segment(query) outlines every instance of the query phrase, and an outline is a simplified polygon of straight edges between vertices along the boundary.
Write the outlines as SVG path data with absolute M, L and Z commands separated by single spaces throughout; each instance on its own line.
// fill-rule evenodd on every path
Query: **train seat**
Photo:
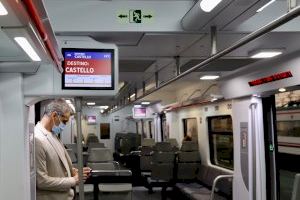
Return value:
M 300 199 L 300 175 L 299 173 L 295 175 L 294 184 L 293 184 L 292 199 L 290 200 L 296 200 Z
M 89 133 L 86 139 L 86 142 L 87 146 L 91 143 L 99 143 L 99 140 L 97 136 L 93 133 Z
M 170 143 L 164 142 L 160 142 L 155 144 L 153 153 L 153 157 L 151 165 L 151 176 L 147 178 L 147 186 L 150 192 L 152 191 L 152 187 L 162 187 L 162 192 L 166 191 L 167 187 L 172 185 L 173 184 L 174 176 L 175 153 Z
M 183 141 L 182 144 L 180 151 L 188 152 L 193 151 L 198 151 L 199 147 L 197 142 L 191 141 Z
M 112 184 L 99 184 L 98 188 L 99 188 L 100 193 L 101 197 L 99 197 L 99 199 L 104 200 L 118 200 L 122 199 L 127 200 L 131 200 L 132 198 L 132 184 L 130 183 L 116 183 Z
M 74 150 L 72 149 L 66 149 L 71 160 L 72 164 L 74 168 L 78 168 L 77 161 L 77 155 L 76 155 Z
M 66 149 L 70 158 L 72 162 L 72 164 L 77 163 L 77 158 L 74 151 L 72 150 L 74 149 Z
M 75 153 L 76 155 L 77 153 L 77 144 L 75 143 L 71 144 L 67 144 L 63 145 L 67 148 L 65 149 L 72 149 Z
M 104 143 L 99 143 L 101 142 L 97 143 L 89 143 L 88 146 L 88 151 L 89 153 L 91 149 L 96 148 L 105 148 L 105 147 Z
M 177 179 L 183 181 L 183 182 L 188 181 L 192 181 L 196 179 L 196 176 L 199 169 L 201 158 L 200 160 L 200 155 L 197 147 L 199 145 L 195 142 L 183 142 L 180 152 L 178 154 Z
M 201 200 L 210 200 L 208 199 L 221 200 L 232 199 L 232 183 L 233 175 L 230 173 L 226 173 L 221 170 L 214 168 L 201 165 L 199 169 L 199 172 L 197 176 L 197 181 L 192 183 L 177 183 L 174 188 L 181 193 L 186 199 Z
M 147 138 L 142 140 L 141 145 L 142 145 L 140 149 L 141 150 L 140 157 L 140 169 L 143 176 L 147 176 L 147 177 L 151 175 L 151 167 L 152 157 L 153 147 L 155 144 L 155 140 L 150 138 Z
M 143 146 L 146 147 L 144 146 L 153 147 L 155 144 L 155 140 L 150 138 L 146 138 L 142 140 L 141 144 L 142 148 Z
M 170 143 L 173 148 L 174 151 L 178 151 L 179 150 L 179 146 L 177 140 L 174 138 L 170 138 L 165 141 L 169 143 Z
M 153 147 L 147 146 L 143 146 L 141 147 L 140 160 L 140 168 L 141 172 L 145 172 L 146 170 L 146 172 L 151 170 L 152 154 L 153 149 L 151 148 Z
M 121 199 L 130 200 L 132 193 L 132 183 L 129 181 L 125 182 L 121 181 L 122 177 L 132 176 L 131 170 L 121 170 L 119 163 L 114 161 L 112 153 L 110 149 L 104 148 L 92 148 L 89 154 L 87 165 L 93 170 L 92 174 L 92 178 L 94 178 L 100 181 L 98 185 L 99 195 L 99 199 Z

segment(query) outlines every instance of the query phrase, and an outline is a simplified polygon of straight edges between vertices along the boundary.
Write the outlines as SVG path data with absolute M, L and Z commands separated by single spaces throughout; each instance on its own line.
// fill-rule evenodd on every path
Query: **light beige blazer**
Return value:
M 71 173 L 72 171 L 72 165 L 71 160 L 67 152 L 64 147 L 64 155 L 59 151 L 55 148 L 55 144 L 50 132 L 45 129 L 39 122 L 35 128 L 35 148 L 36 170 L 36 181 L 37 187 L 36 200 L 71 200 L 74 196 L 74 191 L 70 188 L 76 185 L 75 179 L 72 177 L 68 177 L 68 167 Z

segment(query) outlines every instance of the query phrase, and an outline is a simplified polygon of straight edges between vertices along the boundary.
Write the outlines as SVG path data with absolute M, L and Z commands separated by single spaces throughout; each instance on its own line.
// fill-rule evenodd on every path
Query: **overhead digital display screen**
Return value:
M 90 124 L 96 124 L 96 116 L 87 116 L 87 123 Z
M 64 58 L 63 65 L 64 70 L 62 78 L 62 88 L 65 89 L 106 90 L 114 90 L 114 49 L 63 49 L 63 54 Z
M 146 108 L 133 108 L 133 115 L 134 117 L 138 117 L 141 118 L 146 117 Z

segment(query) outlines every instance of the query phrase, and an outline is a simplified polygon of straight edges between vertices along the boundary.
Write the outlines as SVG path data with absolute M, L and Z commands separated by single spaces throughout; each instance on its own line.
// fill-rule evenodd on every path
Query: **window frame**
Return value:
M 232 129 L 231 131 L 223 131 L 225 132 L 219 131 L 212 131 L 212 120 L 218 118 L 222 118 L 224 119 L 229 117 L 231 119 L 231 123 L 233 127 L 232 117 L 231 115 L 218 115 L 216 116 L 210 116 L 206 118 L 207 122 L 207 129 L 209 144 L 209 152 L 210 156 L 209 156 L 211 164 L 216 166 L 231 170 L 235 169 L 234 168 L 234 143 L 233 128 Z M 214 137 L 214 135 L 218 136 L 219 135 L 232 136 L 232 159 L 229 161 L 233 161 L 229 164 L 232 164 L 232 167 L 225 166 L 224 164 L 219 164 L 214 161 L 219 159 L 218 158 L 217 156 L 215 159 L 214 145 L 213 141 Z M 217 147 L 216 148 L 217 150 Z

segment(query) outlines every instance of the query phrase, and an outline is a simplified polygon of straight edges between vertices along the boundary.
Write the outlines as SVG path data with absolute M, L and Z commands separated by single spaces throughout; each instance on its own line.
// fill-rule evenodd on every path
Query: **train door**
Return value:
M 267 182 L 268 199 L 283 200 L 293 200 L 300 199 L 300 131 L 300 90 L 293 91 L 285 92 L 264 99 L 264 117 L 266 140 L 266 160 L 267 168 L 266 172 L 268 183 Z
M 232 100 L 232 116 L 234 140 L 234 168 L 233 191 L 233 199 L 238 200 L 242 199 L 245 200 L 266 200 L 266 189 L 265 167 L 264 138 L 262 106 L 262 102 L 261 98 L 252 96 L 245 98 Z

